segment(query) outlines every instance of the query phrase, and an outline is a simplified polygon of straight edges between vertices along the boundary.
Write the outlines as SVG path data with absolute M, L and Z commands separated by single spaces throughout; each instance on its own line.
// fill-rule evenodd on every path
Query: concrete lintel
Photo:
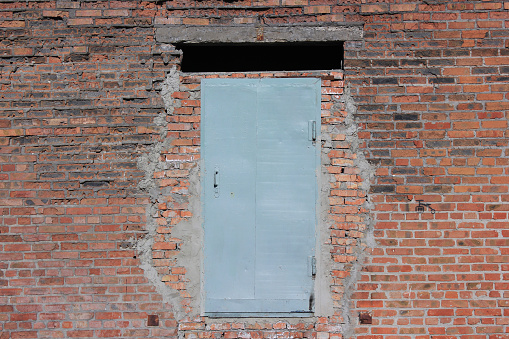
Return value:
M 156 40 L 161 43 L 267 43 L 290 42 L 326 42 L 360 40 L 363 38 L 363 28 L 361 24 L 355 23 L 350 24 L 324 25 L 319 26 L 313 25 L 292 25 L 270 26 L 187 26 L 183 25 L 173 26 L 169 26 L 157 28 L 156 35 Z

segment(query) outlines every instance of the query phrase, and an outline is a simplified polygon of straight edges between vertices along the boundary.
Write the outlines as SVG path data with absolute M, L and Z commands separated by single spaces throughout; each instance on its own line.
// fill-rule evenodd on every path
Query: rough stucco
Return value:
M 347 115 L 341 123 L 333 126 L 328 126 L 321 136 L 322 140 L 321 172 L 320 179 L 321 183 L 320 204 L 320 221 L 317 233 L 317 253 L 319 254 L 317 264 L 319 275 L 316 282 L 317 304 L 317 316 L 331 316 L 333 312 L 333 306 L 330 291 L 330 279 L 328 275 L 334 268 L 335 263 L 331 260 L 330 229 L 332 222 L 330 218 L 330 205 L 328 200 L 330 195 L 330 183 L 336 182 L 334 176 L 328 172 L 326 166 L 331 164 L 327 154 L 336 147 L 331 139 L 331 134 L 343 134 L 351 152 L 354 156 L 353 167 L 358 169 L 362 180 L 359 184 L 362 191 L 368 196 L 371 181 L 374 175 L 374 166 L 367 161 L 363 153 L 359 148 L 359 140 L 357 134 L 358 126 L 354 118 L 356 107 L 348 87 L 345 87 L 344 94 L 332 97 L 335 102 L 332 111 L 345 111 Z M 342 298 L 343 316 L 346 322 L 342 331 L 346 335 L 351 335 L 352 321 L 353 315 L 350 310 L 350 298 L 353 286 L 359 277 L 359 273 L 367 248 L 374 246 L 373 235 L 373 227 L 369 212 L 372 207 L 369 197 L 363 207 L 366 212 L 362 213 L 365 225 L 364 238 L 359 240 L 355 245 L 354 253 L 357 258 L 354 262 L 342 267 L 346 271 L 350 270 L 350 275 L 345 281 L 345 291 Z
M 185 314 L 180 303 L 180 296 L 179 292 L 166 286 L 153 263 L 153 253 L 152 248 L 156 231 L 158 226 L 154 217 L 157 212 L 157 204 L 165 201 L 164 196 L 172 194 L 167 190 L 161 190 L 158 186 L 154 178 L 155 171 L 163 171 L 168 169 L 170 164 L 161 161 L 161 152 L 171 147 L 172 139 L 166 136 L 166 116 L 172 114 L 173 110 L 173 100 L 170 95 L 178 90 L 179 78 L 179 74 L 174 66 L 169 72 L 162 85 L 161 94 L 165 104 L 166 109 L 158 121 L 162 131 L 161 134 L 162 140 L 157 142 L 150 148 L 150 152 L 141 155 L 138 160 L 138 166 L 145 174 L 144 178 L 138 185 L 141 190 L 147 192 L 150 198 L 150 203 L 147 207 L 147 224 L 146 228 L 147 234 L 140 240 L 136 244 L 140 259 L 140 266 L 144 271 L 145 276 L 156 288 L 163 298 L 164 302 L 172 306 L 172 309 L 177 319 L 183 318 Z
M 355 156 L 354 161 L 354 166 L 359 169 L 362 180 L 359 184 L 363 192 L 365 192 L 367 199 L 363 206 L 364 210 L 362 214 L 364 227 L 364 237 L 357 239 L 356 246 L 353 247 L 353 252 L 357 259 L 348 265 L 349 275 L 344 282 L 345 293 L 342 299 L 343 309 L 344 326 L 342 333 L 345 338 L 353 337 L 357 314 L 354 314 L 351 309 L 352 304 L 351 297 L 355 289 L 355 285 L 361 276 L 361 272 L 365 258 L 369 253 L 369 249 L 376 246 L 373 234 L 374 226 L 374 221 L 371 217 L 370 211 L 375 207 L 369 199 L 369 192 L 372 181 L 375 175 L 375 166 L 367 161 L 363 152 L 359 147 L 358 126 L 354 118 L 356 111 L 356 107 L 353 96 L 351 94 L 349 86 L 346 86 L 344 93 L 341 97 L 340 101 L 346 110 L 347 115 L 341 127 L 341 132 L 345 134 L 347 140 L 350 145 L 350 149 Z

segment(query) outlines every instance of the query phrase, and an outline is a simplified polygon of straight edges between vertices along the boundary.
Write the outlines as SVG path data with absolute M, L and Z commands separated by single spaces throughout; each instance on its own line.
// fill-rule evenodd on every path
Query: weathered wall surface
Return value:
M 370 197 L 375 206 L 372 211 L 377 245 L 371 252 L 355 290 L 352 302 L 357 311 L 372 313 L 373 325 L 360 325 L 354 331 L 359 335 L 396 336 L 503 337 L 508 335 L 508 239 L 509 233 L 508 212 L 508 132 L 507 125 L 509 77 L 508 3 L 467 1 L 446 3 L 435 2 L 361 5 L 361 13 L 365 21 L 365 44 L 348 44 L 346 58 L 347 78 L 358 104 L 356 116 L 360 124 L 365 154 L 378 166 Z M 416 213 L 415 208 L 420 198 L 437 212 Z
M 433 337 L 502 338 L 509 335 L 509 258 L 507 114 L 509 107 L 509 3 L 493 1 L 384 2 L 311 0 L 221 1 L 4 1 L 0 2 L 0 210 L 0 338 L 134 337 L 139 338 L 309 338 L 372 337 L 429 338 Z M 320 287 L 330 299 L 332 314 L 309 319 L 234 319 L 212 320 L 200 317 L 200 236 L 199 203 L 200 107 L 199 80 L 206 75 L 188 75 L 179 73 L 181 53 L 171 45 L 157 40 L 156 29 L 173 25 L 265 25 L 335 22 L 364 28 L 363 40 L 345 42 L 345 72 L 226 74 L 222 77 L 316 76 L 322 78 L 322 202 L 325 230 L 318 243 L 324 256 L 319 264 Z M 416 212 L 417 199 L 431 205 L 423 212 Z

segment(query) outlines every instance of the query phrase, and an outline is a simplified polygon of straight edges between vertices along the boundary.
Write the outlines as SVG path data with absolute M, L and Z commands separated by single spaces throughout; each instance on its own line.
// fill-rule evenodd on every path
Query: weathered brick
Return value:
M 92 25 L 94 21 L 93 20 L 92 18 L 77 18 L 75 19 L 68 19 L 68 24 L 72 26 L 91 25 Z
M 381 13 L 386 12 L 389 10 L 389 6 L 388 4 L 384 4 L 370 5 L 365 4 L 361 5 L 361 13 Z
M 337 4 L 326 1 L 276 0 L 212 4 L 199 8 L 189 2 L 87 1 L 60 1 L 52 2 L 0 2 L 0 24 L 7 42 L 0 50 L 3 62 L 0 103 L 4 113 L 0 123 L 0 208 L 3 217 L 0 229 L 0 295 L 10 298 L 0 310 L 1 330 L 12 337 L 176 337 L 178 332 L 187 338 L 252 337 L 338 338 L 347 326 L 357 338 L 403 336 L 502 336 L 508 331 L 506 317 L 508 210 L 507 144 L 508 36 L 504 28 L 509 6 L 503 2 L 394 3 L 382 2 Z M 198 165 L 200 151 L 200 79 L 219 75 L 180 74 L 180 88 L 169 96 L 176 106 L 164 123 L 160 118 L 166 111 L 159 92 L 167 72 L 181 61 L 173 46 L 159 43 L 153 25 L 290 25 L 333 21 L 362 23 L 363 40 L 345 42 L 345 80 L 341 70 L 322 75 L 322 142 L 328 152 L 322 172 L 330 173 L 328 216 L 331 234 L 325 234 L 332 261 L 329 277 L 334 315 L 293 321 L 264 319 L 254 325 L 242 318 L 206 323 L 195 311 L 188 289 L 192 279 L 174 258 L 188 241 L 174 238 L 173 230 L 196 213 L 189 208 L 189 172 Z M 194 318 L 177 321 L 154 285 L 145 278 L 137 252 L 150 221 L 157 227 L 150 235 L 153 267 L 170 293 L 179 293 L 182 307 Z M 138 188 L 145 175 L 136 162 L 164 137 L 171 139 L 154 159 L 160 159 L 153 183 L 168 194 L 152 204 L 148 192 Z M 376 169 L 370 183 L 364 183 L 357 164 L 365 157 Z M 344 129 L 345 105 L 355 104 L 357 126 Z M 360 312 L 372 315 L 372 324 L 358 324 Z M 159 327 L 147 326 L 147 315 L 159 315 Z M 256 73 L 223 75 L 227 78 L 260 77 Z M 351 305 L 350 323 L 338 315 L 344 315 L 346 302 Z M 361 246 L 367 233 L 374 240 L 371 248 Z M 353 261 L 359 266 L 359 276 L 350 277 Z M 301 72 L 281 72 L 276 76 L 299 77 Z M 345 278 L 350 280 L 352 294 L 345 294 Z M 417 200 L 430 204 L 420 213 Z M 362 250 L 365 262 L 357 261 Z M 275 77 L 268 71 L 262 77 Z M 68 313 L 77 307 L 80 313 Z

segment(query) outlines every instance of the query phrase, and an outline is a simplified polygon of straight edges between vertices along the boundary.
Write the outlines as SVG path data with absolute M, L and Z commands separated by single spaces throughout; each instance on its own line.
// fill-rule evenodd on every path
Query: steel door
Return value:
M 317 140 L 320 128 L 320 80 L 313 78 L 294 79 L 206 79 L 202 81 L 202 138 L 203 180 L 202 193 L 205 240 L 204 283 L 206 315 L 264 316 L 277 315 L 310 315 L 313 311 L 313 281 L 312 268 L 315 240 L 318 158 L 319 150 Z

